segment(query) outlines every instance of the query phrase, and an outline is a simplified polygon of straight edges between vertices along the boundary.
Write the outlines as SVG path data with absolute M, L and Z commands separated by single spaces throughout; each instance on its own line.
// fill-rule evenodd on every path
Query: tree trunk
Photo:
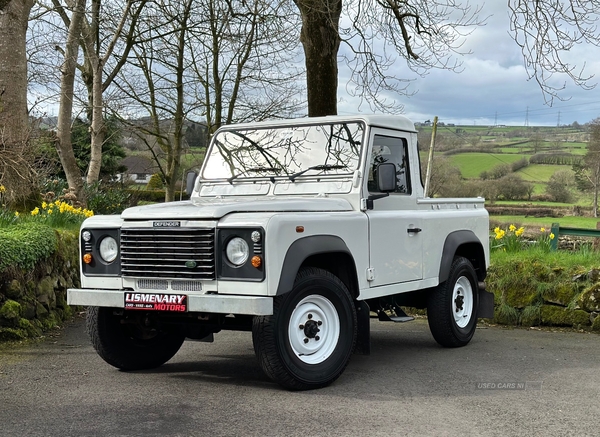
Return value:
M 20 168 L 23 164 L 19 158 L 20 152 L 27 142 L 28 136 L 27 91 L 27 60 L 25 47 L 26 43 L 26 36 L 29 14 L 34 2 L 33 0 L 0 0 L 0 158 L 0 179 L 8 185 L 6 190 L 14 190 L 14 194 L 18 195 L 26 185 L 21 183 L 22 173 Z
M 339 29 L 339 22 L 342 6 L 342 0 L 293 0 L 301 12 L 302 26 L 300 38 L 304 49 L 307 80 L 308 114 L 311 117 L 337 114 L 337 94 L 338 74 L 337 55 L 340 44 Z
M 71 130 L 72 114 L 74 94 L 74 86 L 75 74 L 79 49 L 79 41 L 86 0 L 77 0 L 74 7 L 69 28 L 65 52 L 65 59 L 61 69 L 61 89 L 57 129 L 57 148 L 59 155 L 67 180 L 69 186 L 82 204 L 85 204 L 85 198 L 83 192 L 83 185 L 81 173 L 77 165 L 73 150 L 71 139 Z
M 103 112 L 103 78 L 104 60 L 100 53 L 100 45 L 99 41 L 100 29 L 100 12 L 101 0 L 92 0 L 92 18 L 91 25 L 86 27 L 84 38 L 84 43 L 86 47 L 87 57 L 91 67 L 92 73 L 92 81 L 91 112 L 92 116 L 90 121 L 91 145 L 90 161 L 86 178 L 88 185 L 98 181 L 101 168 L 102 153 L 102 149 L 105 137 L 105 130 Z
M 102 60 L 96 58 L 93 63 L 94 65 L 93 88 L 93 95 L 92 118 L 90 127 L 91 131 L 91 150 L 90 161 L 86 180 L 89 185 L 98 181 L 101 168 L 102 154 L 102 149 L 105 138 L 105 128 L 103 112 L 103 94 L 102 90 L 103 70 Z
M 27 60 L 25 46 L 29 13 L 34 2 L 33 0 L 0 0 L 0 124 L 2 139 L 8 143 L 15 141 L 20 143 L 26 136 L 28 122 L 27 105 Z

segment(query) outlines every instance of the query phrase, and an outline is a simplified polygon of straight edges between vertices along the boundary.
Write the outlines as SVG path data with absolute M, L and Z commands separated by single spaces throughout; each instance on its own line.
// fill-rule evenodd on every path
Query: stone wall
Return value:
M 41 335 L 45 330 L 61 324 L 65 320 L 71 317 L 76 309 L 67 305 L 66 300 L 66 288 L 79 287 L 78 241 L 76 232 L 57 231 L 57 249 L 48 259 L 40 261 L 32 271 L 25 271 L 14 268 L 10 268 L 0 274 L 0 341 L 17 340 Z
M 524 266 L 516 262 L 511 273 L 496 271 L 493 266 L 486 281 L 488 290 L 495 294 L 495 316 L 492 322 L 502 324 L 528 326 L 560 326 L 600 332 L 600 270 L 596 269 L 580 273 L 565 272 L 562 268 L 546 266 L 540 263 Z

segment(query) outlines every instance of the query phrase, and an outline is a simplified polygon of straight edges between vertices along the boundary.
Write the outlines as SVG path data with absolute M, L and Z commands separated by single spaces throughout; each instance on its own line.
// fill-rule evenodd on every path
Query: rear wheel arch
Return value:
M 486 269 L 485 254 L 482 243 L 472 230 L 460 230 L 450 233 L 447 237 L 444 243 L 439 273 L 439 282 L 442 283 L 448 279 L 452 265 L 456 257 L 463 257 L 470 261 L 477 275 L 477 279 L 482 282 L 485 278 L 487 273 Z

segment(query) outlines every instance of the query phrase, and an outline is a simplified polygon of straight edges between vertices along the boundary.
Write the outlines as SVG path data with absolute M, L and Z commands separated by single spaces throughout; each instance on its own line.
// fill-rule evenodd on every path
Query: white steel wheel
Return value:
M 429 292 L 427 307 L 427 317 L 429 326 L 434 339 L 441 345 L 445 347 L 459 347 L 464 346 L 470 342 L 476 330 L 479 299 L 478 281 L 476 272 L 470 261 L 464 257 L 457 256 L 453 260 L 447 279 Z
M 256 316 L 253 320 L 253 342 L 255 351 L 262 368 L 269 377 L 287 389 L 296 390 L 306 390 L 324 387 L 332 383 L 341 375 L 348 363 L 355 346 L 357 331 L 357 322 L 356 309 L 352 298 L 345 284 L 337 277 L 330 272 L 316 267 L 303 267 L 298 273 L 292 290 L 274 299 L 273 314 L 269 316 Z
M 291 314 L 288 330 L 290 345 L 296 356 L 303 362 L 307 364 L 318 364 L 330 357 L 338 343 L 340 332 L 340 320 L 335 307 L 329 299 L 319 295 L 310 295 L 300 301 Z
M 470 322 L 471 318 L 473 315 L 473 306 L 474 302 L 473 295 L 473 288 L 468 278 L 462 275 L 455 283 L 453 288 L 452 303 L 452 309 L 455 321 L 458 327 L 465 328 Z

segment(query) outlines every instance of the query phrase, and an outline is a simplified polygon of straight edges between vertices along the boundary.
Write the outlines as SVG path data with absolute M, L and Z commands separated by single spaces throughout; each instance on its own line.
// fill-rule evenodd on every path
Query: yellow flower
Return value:
M 503 230 L 499 230 L 496 234 L 495 239 L 497 240 L 502 239 L 505 235 L 505 231 Z
M 2 185 L 0 185 L 0 193 L 2 193 L 6 191 L 6 188 Z
M 546 232 L 546 229 L 543 227 L 541 227 L 540 230 L 542 233 Z
M 500 233 L 501 229 L 499 227 L 495 227 L 497 228 L 494 228 L 494 232 L 497 234 Z
M 19 217 L 19 212 L 17 212 L 19 211 L 15 212 L 15 216 L 18 217 Z
M 550 232 L 549 237 L 552 241 L 555 237 L 556 236 L 552 233 L 551 234 Z
M 515 225 L 513 224 L 512 223 L 509 227 L 509 231 L 513 232 L 517 229 Z
M 521 236 L 524 232 L 524 228 L 522 227 L 521 227 L 515 231 L 515 234 L 517 237 Z
M 53 212 L 53 210 L 51 209 L 50 210 L 49 208 L 48 213 L 50 216 Z
M 42 202 L 41 206 L 43 207 L 41 208 L 45 210 L 47 207 L 48 206 L 46 202 Z
M 38 207 L 37 207 L 31 211 L 31 215 L 34 216 L 38 215 L 40 211 Z

